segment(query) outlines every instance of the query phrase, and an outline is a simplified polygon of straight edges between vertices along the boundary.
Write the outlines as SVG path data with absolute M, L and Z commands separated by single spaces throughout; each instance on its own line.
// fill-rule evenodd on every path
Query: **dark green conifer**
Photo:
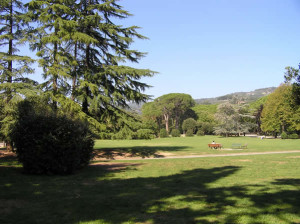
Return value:
M 19 55 L 18 52 L 19 46 L 24 43 L 24 27 L 27 21 L 24 16 L 24 8 L 22 2 L 17 0 L 1 0 L 0 9 L 0 99 L 1 103 L 0 110 L 0 134 L 2 139 L 6 140 L 8 149 L 11 149 L 10 140 L 8 136 L 13 122 L 14 105 L 25 96 L 33 93 L 33 88 L 34 82 L 24 75 L 34 72 L 30 66 L 33 61 L 30 57 Z
M 136 69 L 123 64 L 127 62 L 138 62 L 145 54 L 136 50 L 131 50 L 130 46 L 136 38 L 143 39 L 147 39 L 137 32 L 138 26 L 124 27 L 121 25 L 116 25 L 112 20 L 128 18 L 131 14 L 125 10 L 114 0 L 84 0 L 79 2 L 78 7 L 81 16 L 78 21 L 80 31 L 88 35 L 96 41 L 94 44 L 86 41 L 80 42 L 78 50 L 81 56 L 80 70 L 82 75 L 78 80 L 78 93 L 77 98 L 81 103 L 83 112 L 90 113 L 91 108 L 101 114 L 106 110 L 118 107 L 119 106 L 126 107 L 129 101 L 141 102 L 146 100 L 150 97 L 142 93 L 148 85 L 139 81 L 142 77 L 151 76 L 155 73 L 146 69 Z

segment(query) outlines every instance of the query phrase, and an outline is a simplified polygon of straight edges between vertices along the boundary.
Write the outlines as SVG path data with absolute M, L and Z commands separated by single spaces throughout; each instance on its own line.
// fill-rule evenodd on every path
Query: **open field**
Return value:
M 98 151 L 106 153 L 107 157 L 110 158 L 114 157 L 117 158 L 124 156 L 124 155 L 138 157 L 158 157 L 199 155 L 222 154 L 236 153 L 253 152 L 289 151 L 300 150 L 300 139 L 295 140 L 290 139 L 285 140 L 279 139 L 263 139 L 252 137 L 233 137 L 227 138 L 212 136 L 202 136 L 200 137 L 197 136 L 193 137 L 169 138 L 147 140 L 99 140 L 95 142 L 95 147 Z M 213 150 L 208 147 L 208 143 L 214 141 L 223 145 L 224 149 L 220 150 Z M 243 150 L 230 150 L 233 143 L 248 144 L 248 148 Z
M 39 176 L 22 174 L 22 168 L 14 156 L 6 156 L 0 157 L 0 223 L 22 223 L 26 224 L 39 223 L 105 224 L 134 223 L 152 224 L 175 223 L 278 223 L 300 223 L 300 153 L 287 154 L 261 155 L 244 156 L 157 160 L 105 161 L 95 163 L 73 175 L 67 176 Z M 270 143 L 261 151 L 291 150 L 299 144 L 298 140 L 283 141 L 273 140 L 259 140 L 264 144 Z M 152 147 L 162 147 L 163 151 L 177 153 L 192 152 L 197 150 L 196 143 L 199 138 L 188 138 L 194 143 L 190 144 L 183 138 L 176 140 L 183 140 L 176 150 L 170 149 L 175 145 L 164 146 L 147 146 Z M 167 143 L 166 139 L 150 141 L 134 141 L 141 148 L 142 144 Z M 129 148 L 134 146 L 132 141 L 114 141 L 110 144 L 121 143 L 116 148 L 121 146 Z M 248 150 L 260 150 L 250 147 L 260 142 L 252 139 Z M 235 139 L 222 139 L 222 143 L 230 144 Z M 288 148 L 283 148 L 286 143 Z

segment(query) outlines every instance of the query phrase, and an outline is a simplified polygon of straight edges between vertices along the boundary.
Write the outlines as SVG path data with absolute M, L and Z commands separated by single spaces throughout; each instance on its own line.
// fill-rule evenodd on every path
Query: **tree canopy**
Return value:
M 293 97 L 292 86 L 288 84 L 283 84 L 277 88 L 272 94 L 270 94 L 264 106 L 262 113 L 262 124 L 261 126 L 263 131 L 276 134 L 287 131 L 299 130 L 299 110 L 296 106 L 294 102 Z
M 169 132 L 169 122 L 170 118 L 174 119 L 174 125 L 177 130 L 180 126 L 181 118 L 187 110 L 195 105 L 195 102 L 190 95 L 181 93 L 171 93 L 159 97 L 154 100 L 154 102 L 158 109 L 162 114 L 164 118 L 166 130 Z

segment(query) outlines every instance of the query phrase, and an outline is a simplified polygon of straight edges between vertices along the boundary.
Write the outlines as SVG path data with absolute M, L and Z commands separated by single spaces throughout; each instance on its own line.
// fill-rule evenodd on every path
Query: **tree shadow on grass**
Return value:
M 159 151 L 169 151 L 167 152 L 174 151 L 178 151 L 183 150 L 189 148 L 186 146 L 181 146 L 183 147 L 175 146 L 170 147 L 164 146 L 136 146 L 132 147 L 115 147 L 99 149 L 95 149 L 95 154 L 96 158 L 99 158 L 114 159 L 117 157 L 135 157 L 148 158 L 152 157 L 156 158 L 160 158 L 164 157 L 163 155 L 159 154 Z
M 255 185 L 251 186 L 243 185 L 235 186 L 231 184 L 227 186 L 221 187 L 215 183 L 222 179 L 234 175 L 243 168 L 236 166 L 226 166 L 207 169 L 194 169 L 171 175 L 156 177 L 136 177 L 116 178 L 115 174 L 128 171 L 133 171 L 146 163 L 106 163 L 102 165 L 93 165 L 72 176 L 39 176 L 21 175 L 17 169 L 6 170 L 6 176 L 1 172 L 5 171 L 0 167 L 0 175 L 1 181 L 5 180 L 5 184 L 0 184 L 0 197 L 3 207 L 9 208 L 6 212 L 0 211 L 0 223 L 109 223 L 113 224 L 126 223 L 152 223 L 156 224 L 169 223 L 276 223 L 296 223 L 297 219 L 300 220 L 300 206 L 298 200 L 300 196 L 300 192 L 292 188 L 300 183 L 300 179 L 279 179 L 270 185 L 277 190 L 270 191 L 269 185 Z M 286 187 L 281 190 L 282 185 Z

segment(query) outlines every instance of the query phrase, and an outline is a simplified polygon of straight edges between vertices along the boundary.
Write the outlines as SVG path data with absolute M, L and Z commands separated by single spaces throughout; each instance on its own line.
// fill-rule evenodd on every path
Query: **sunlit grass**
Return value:
M 261 223 L 300 223 L 300 153 L 289 154 L 204 158 L 156 160 L 108 161 L 90 166 L 71 176 L 40 176 L 22 175 L 21 168 L 10 159 L 9 165 L 4 158 L 0 158 L 0 223 L 107 223 L 111 224 L 122 223 Z
M 157 154 L 162 154 L 166 156 L 196 155 L 217 154 L 247 152 L 262 152 L 279 151 L 300 150 L 300 139 L 295 140 L 269 139 L 263 139 L 252 137 L 233 137 L 227 138 L 212 136 L 197 136 L 193 137 L 167 138 L 148 140 L 97 140 L 95 143 L 95 149 L 100 151 L 119 150 L 123 150 L 123 152 L 133 152 L 138 155 L 138 152 L 142 152 L 145 157 L 149 156 L 150 157 Z M 214 141 L 223 144 L 224 149 L 220 150 L 213 150 L 208 147 L 208 143 Z M 248 144 L 247 149 L 241 150 L 238 149 L 230 150 L 233 143 Z

